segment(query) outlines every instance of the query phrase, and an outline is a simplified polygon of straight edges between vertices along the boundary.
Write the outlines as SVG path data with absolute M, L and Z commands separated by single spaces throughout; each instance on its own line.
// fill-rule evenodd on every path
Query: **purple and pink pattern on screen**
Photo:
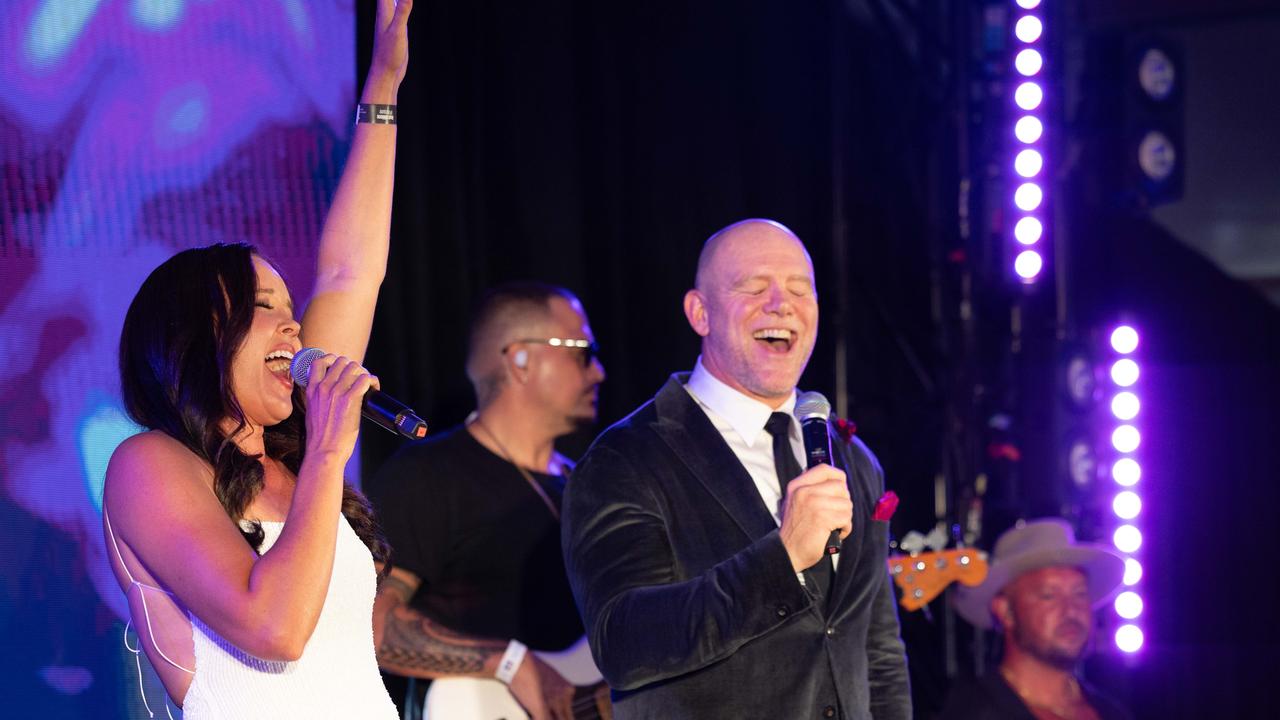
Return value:
M 0 514 L 28 516 L 79 548 L 79 568 L 60 568 L 43 593 L 85 592 L 123 618 L 124 600 L 106 566 L 100 515 L 102 481 L 110 452 L 135 429 L 124 417 L 118 396 L 117 345 L 125 309 L 148 272 L 179 249 L 222 241 L 246 241 L 257 245 L 282 268 L 296 298 L 307 297 L 321 223 L 347 148 L 355 88 L 354 5 L 350 2 L 170 0 L 99 2 L 87 0 L 15 0 L 0 8 L 0 324 L 0 504 Z M 46 683 L 66 695 L 83 691 L 87 683 L 75 664 L 73 648 L 53 648 L 49 654 L 66 658 L 40 672 Z M 51 631 L 50 645 L 75 642 Z M 27 596 L 5 602 L 41 602 Z M 9 549 L 0 564 L 16 560 Z

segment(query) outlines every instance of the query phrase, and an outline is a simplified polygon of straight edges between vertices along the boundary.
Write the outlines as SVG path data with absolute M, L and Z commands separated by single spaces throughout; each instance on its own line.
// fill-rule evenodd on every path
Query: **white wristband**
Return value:
M 506 649 L 495 672 L 495 677 L 505 684 L 510 685 L 527 652 L 527 646 L 517 640 L 512 639 Z

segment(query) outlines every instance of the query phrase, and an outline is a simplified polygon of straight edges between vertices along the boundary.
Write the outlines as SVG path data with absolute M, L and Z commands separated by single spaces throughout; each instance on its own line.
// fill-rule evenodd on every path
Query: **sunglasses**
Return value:
M 514 341 L 502 349 L 502 353 L 506 354 L 511 345 L 522 343 L 531 343 L 572 349 L 580 351 L 578 355 L 581 366 L 586 369 L 598 358 L 599 348 L 595 342 L 584 339 L 567 339 L 566 338 L 527 338 Z

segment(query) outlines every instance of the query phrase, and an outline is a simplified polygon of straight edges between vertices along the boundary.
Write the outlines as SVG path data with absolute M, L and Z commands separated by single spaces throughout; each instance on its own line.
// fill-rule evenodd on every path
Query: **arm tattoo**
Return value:
M 386 616 L 382 641 L 377 653 L 379 664 L 385 669 L 398 674 L 421 677 L 436 677 L 452 675 L 474 675 L 484 672 L 485 661 L 492 655 L 502 653 L 507 645 L 503 642 L 473 638 L 456 633 L 436 623 L 404 604 L 413 593 L 411 586 L 396 578 L 387 575 L 379 589 L 379 593 L 392 593 L 396 600 Z

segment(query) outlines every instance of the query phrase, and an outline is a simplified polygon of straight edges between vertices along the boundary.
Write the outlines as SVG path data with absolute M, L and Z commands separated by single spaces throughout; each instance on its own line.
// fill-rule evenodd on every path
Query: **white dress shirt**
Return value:
M 764 403 L 746 396 L 722 382 L 705 369 L 699 357 L 685 388 L 702 409 L 750 475 L 766 507 L 777 523 L 781 523 L 781 488 L 775 466 L 772 447 L 772 438 L 765 426 L 773 412 L 781 412 L 792 416 L 789 435 L 793 451 L 797 459 L 797 466 L 803 468 L 804 448 L 798 425 L 793 414 L 797 398 L 794 390 L 785 402 L 775 410 Z
M 722 382 L 704 368 L 700 355 L 684 388 L 704 412 L 751 477 L 765 506 L 777 524 L 781 524 L 781 488 L 774 461 L 771 436 L 765 427 L 772 413 L 781 412 L 791 416 L 789 435 L 792 450 L 801 469 L 805 467 L 803 442 L 794 413 L 797 397 L 794 389 L 784 403 L 775 410 L 762 402 L 746 396 Z

